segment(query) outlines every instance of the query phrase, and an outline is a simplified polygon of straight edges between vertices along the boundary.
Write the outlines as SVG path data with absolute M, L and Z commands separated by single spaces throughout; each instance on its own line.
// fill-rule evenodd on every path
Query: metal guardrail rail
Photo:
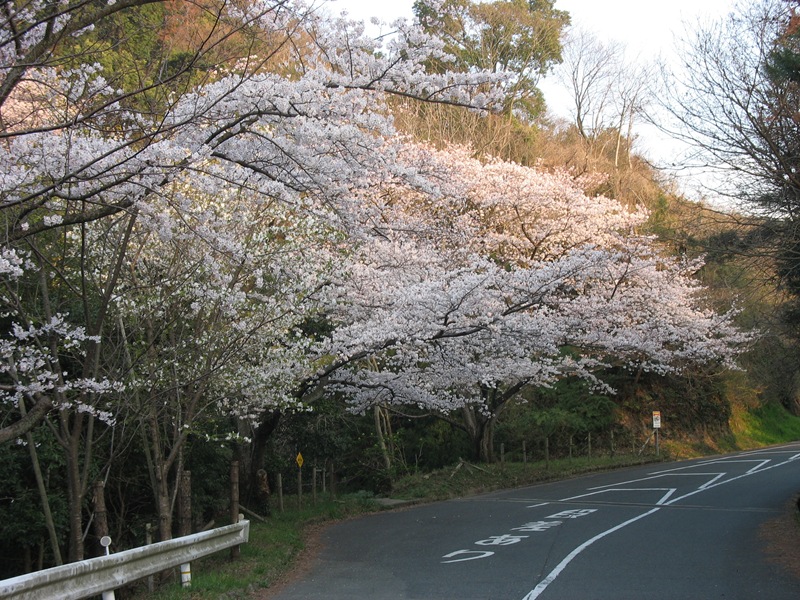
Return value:
M 134 581 L 179 565 L 184 565 L 209 554 L 248 542 L 250 521 L 240 519 L 238 523 L 195 534 L 132 549 L 101 557 L 89 559 L 0 581 L 0 598 L 7 600 L 78 600 L 108 592 Z

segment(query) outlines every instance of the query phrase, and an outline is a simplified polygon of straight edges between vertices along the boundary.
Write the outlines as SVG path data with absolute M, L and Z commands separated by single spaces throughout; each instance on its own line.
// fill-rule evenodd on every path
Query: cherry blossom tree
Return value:
M 184 175 L 191 174 L 193 187 L 210 196 L 233 184 L 292 205 L 339 210 L 353 190 L 365 185 L 366 175 L 392 170 L 394 149 L 381 140 L 392 135 L 391 122 L 378 106 L 385 94 L 409 95 L 431 102 L 485 105 L 491 98 L 470 96 L 478 86 L 500 78 L 483 74 L 426 74 L 421 62 L 432 55 L 442 59 L 441 43 L 408 23 L 398 22 L 398 34 L 379 55 L 376 42 L 364 36 L 362 27 L 340 19 L 329 24 L 311 16 L 303 6 L 281 1 L 256 5 L 236 17 L 253 24 L 275 37 L 274 46 L 284 48 L 301 28 L 314 42 L 303 46 L 303 55 L 292 57 L 292 78 L 259 69 L 263 61 L 252 60 L 218 73 L 214 79 L 177 97 L 162 112 L 151 114 L 122 108 L 121 98 L 92 64 L 67 74 L 56 68 L 10 67 L 9 73 L 24 72 L 18 77 L 7 76 L 7 86 L 18 83 L 7 97 L 8 104 L 20 101 L 12 92 L 25 82 L 49 90 L 51 109 L 23 117 L 3 130 L 1 204 L 7 244 L 34 239 L 38 235 L 122 213 L 146 222 L 155 229 L 170 227 L 166 192 Z M 11 49 L 20 34 L 12 18 L 7 22 L 8 65 L 28 64 Z M 31 28 L 29 45 L 36 47 L 50 20 Z M 63 35 L 72 34 L 74 26 L 55 19 L 49 27 L 64 27 Z M 48 408 L 46 401 L 35 413 L 37 418 Z
M 117 287 L 117 330 L 110 337 L 121 345 L 130 417 L 137 422 L 145 439 L 161 539 L 171 538 L 174 497 L 183 473 L 185 444 L 189 436 L 215 442 L 232 440 L 237 432 L 236 420 L 255 421 L 265 409 L 298 410 L 294 389 L 314 373 L 308 338 L 301 333 L 302 325 L 315 314 L 315 295 L 333 261 L 327 246 L 335 242 L 335 233 L 314 217 L 270 199 L 230 188 L 213 197 L 201 196 L 188 182 L 175 186 L 169 230 L 160 225 L 157 236 L 145 218 L 139 219 L 126 259 L 125 274 Z
M 111 423 L 127 409 L 147 420 L 163 537 L 169 535 L 167 470 L 179 469 L 181 448 L 195 418 L 213 402 L 238 414 L 287 401 L 286 387 L 303 375 L 303 339 L 293 340 L 293 328 L 305 312 L 295 306 L 318 282 L 288 268 L 273 252 L 282 245 L 257 246 L 254 240 L 275 230 L 258 217 L 258 206 L 281 204 L 291 212 L 271 217 L 296 224 L 318 219 L 338 228 L 354 223 L 349 214 L 354 197 L 374 176 L 403 177 L 394 163 L 397 146 L 384 98 L 393 95 L 483 109 L 502 97 L 502 74 L 426 72 L 425 63 L 447 61 L 442 43 L 412 23 L 397 21 L 397 34 L 384 45 L 364 35 L 363 25 L 342 19 L 325 20 L 301 2 L 268 0 L 242 5 L 208 5 L 219 27 L 234 25 L 259 39 L 242 58 L 188 78 L 189 68 L 129 89 L 86 54 L 73 54 L 94 23 L 145 4 L 140 1 L 99 4 L 35 2 L 9 7 L 2 17 L 0 103 L 0 213 L 3 219 L 4 345 L 3 425 L 0 441 L 13 440 L 55 413 L 61 421 L 60 439 L 70 462 L 70 561 L 83 558 L 83 504 L 92 470 L 92 441 L 97 423 Z M 223 41 L 210 33 L 195 49 L 192 63 Z M 263 232 L 234 224 L 237 209 Z M 293 254 L 291 258 L 314 274 L 317 263 Z M 166 399 L 166 407 L 155 411 L 155 401 Z M 239 197 L 255 206 L 245 211 Z
M 382 203 L 375 206 L 372 236 L 364 238 L 347 273 L 331 289 L 331 318 L 339 323 L 331 338 L 331 351 L 345 367 L 333 375 L 333 381 L 350 395 L 354 411 L 378 404 L 411 404 L 447 415 L 459 410 L 480 458 L 491 459 L 491 428 L 506 404 L 526 386 L 547 386 L 564 376 L 580 376 L 611 392 L 595 375 L 597 370 L 611 364 L 666 373 L 694 363 L 717 361 L 728 364 L 750 337 L 732 326 L 733 313 L 718 315 L 704 308 L 701 289 L 690 276 L 700 266 L 660 255 L 652 239 L 635 234 L 647 214 L 627 211 L 614 200 L 587 197 L 565 173 L 550 174 L 499 161 L 479 162 L 465 148 L 438 152 L 419 148 L 404 157 L 439 186 L 424 192 L 387 186 Z

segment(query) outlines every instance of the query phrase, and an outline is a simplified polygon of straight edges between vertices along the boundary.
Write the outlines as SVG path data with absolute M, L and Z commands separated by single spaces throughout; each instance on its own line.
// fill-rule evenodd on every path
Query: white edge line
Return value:
M 600 533 L 585 542 L 576 548 L 568 555 L 532 590 L 522 600 L 534 600 L 540 596 L 545 590 L 558 576 L 575 557 L 576 557 L 584 550 L 600 539 L 625 527 L 660 510 L 657 506 L 651 510 L 629 520 L 619 524 L 612 528 Z

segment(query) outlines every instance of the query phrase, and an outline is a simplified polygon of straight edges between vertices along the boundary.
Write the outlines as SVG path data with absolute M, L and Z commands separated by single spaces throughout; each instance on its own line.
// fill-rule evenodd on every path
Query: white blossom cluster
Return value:
M 21 94 L 25 83 L 41 91 L 32 100 L 51 109 L 5 130 L 7 141 L 0 149 L 0 209 L 21 209 L 13 228 L 17 235 L 55 227 L 86 216 L 75 213 L 76 203 L 91 198 L 92 205 L 122 210 L 147 206 L 158 192 L 184 173 L 193 172 L 193 188 L 209 193 L 222 182 L 244 184 L 259 193 L 295 200 L 313 193 L 335 203 L 369 174 L 385 171 L 392 162 L 392 147 L 383 142 L 394 133 L 384 102 L 385 94 L 401 94 L 438 102 L 458 103 L 481 109 L 491 106 L 503 76 L 489 73 L 427 73 L 423 65 L 428 58 L 441 56 L 441 42 L 427 35 L 415 24 L 403 23 L 393 40 L 378 52 L 376 42 L 363 35 L 362 27 L 343 20 L 324 21 L 299 2 L 269 2 L 248 4 L 248 17 L 281 45 L 302 33 L 314 42 L 298 46 L 299 56 L 287 56 L 286 70 L 295 74 L 289 77 L 249 65 L 219 72 L 206 83 L 174 99 L 162 115 L 121 108 L 119 101 L 125 94 L 109 88 L 97 65 L 89 63 L 78 69 L 24 67 L 25 80 L 16 86 Z M 20 62 L 9 32 L 8 55 L 0 59 L 7 69 Z M 0 109 L 9 109 L 16 99 L 12 91 Z M 11 30 L 18 15 L 5 24 Z M 65 15 L 69 15 L 70 3 L 65 1 Z
M 338 388 L 351 395 L 355 411 L 377 403 L 412 404 L 447 412 L 468 404 L 481 404 L 487 389 L 509 389 L 520 384 L 546 386 L 567 375 L 583 377 L 597 388 L 612 391 L 594 375 L 600 367 L 620 364 L 665 374 L 697 363 L 716 362 L 728 366 L 753 337 L 733 326 L 734 311 L 719 315 L 704 306 L 701 287 L 691 276 L 702 265 L 660 255 L 652 239 L 635 233 L 647 216 L 643 211 L 629 212 L 612 199 L 586 196 L 566 173 L 547 173 L 495 160 L 477 161 L 464 149 L 435 150 L 408 146 L 402 157 L 439 184 L 424 191 L 391 181 L 383 194 L 374 191 L 364 196 L 371 210 L 362 212 L 375 235 L 363 237 L 347 268 L 327 292 L 331 315 L 338 325 L 331 337 L 330 351 L 344 366 L 334 377 Z
M 71 325 L 65 320 L 63 315 L 55 315 L 51 320 L 40 325 L 12 323 L 10 335 L 0 340 L 0 373 L 9 383 L 0 388 L 0 405 L 19 407 L 20 402 L 34 402 L 43 396 L 53 397 L 55 408 L 73 408 L 81 412 L 87 412 L 109 423 L 114 421 L 113 413 L 102 409 L 94 402 L 83 402 L 86 397 L 98 398 L 102 396 L 120 392 L 125 388 L 120 383 L 104 378 L 96 379 L 83 377 L 62 368 L 59 356 L 71 352 L 83 353 L 83 344 L 88 340 L 98 341 L 94 336 L 87 336 L 84 328 Z

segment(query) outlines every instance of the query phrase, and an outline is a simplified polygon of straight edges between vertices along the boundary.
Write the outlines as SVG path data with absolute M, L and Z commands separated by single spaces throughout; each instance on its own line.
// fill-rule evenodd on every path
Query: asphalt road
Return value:
M 709 459 L 645 466 L 377 514 L 334 525 L 322 534 L 322 547 L 299 578 L 269 598 L 276 600 L 417 600 L 687 599 L 797 600 L 800 596 L 800 579 L 770 557 L 763 533 L 768 524 L 786 515 L 788 503 L 800 493 L 800 443 Z

